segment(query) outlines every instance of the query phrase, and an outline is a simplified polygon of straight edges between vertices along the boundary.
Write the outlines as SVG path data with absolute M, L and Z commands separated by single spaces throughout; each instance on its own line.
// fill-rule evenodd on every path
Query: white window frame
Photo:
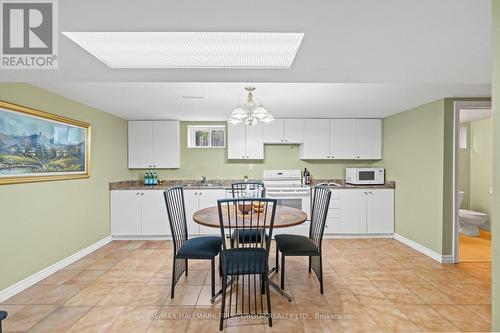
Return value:
M 214 149 L 225 148 L 226 146 L 226 126 L 224 125 L 188 125 L 187 128 L 187 147 L 190 148 L 201 148 L 205 149 L 208 148 Z M 200 129 L 207 130 L 208 130 L 209 134 L 209 146 L 196 146 L 194 141 L 194 137 L 192 136 L 192 132 Z M 211 146 L 211 134 L 213 130 L 223 130 L 224 134 L 224 145 L 222 146 Z

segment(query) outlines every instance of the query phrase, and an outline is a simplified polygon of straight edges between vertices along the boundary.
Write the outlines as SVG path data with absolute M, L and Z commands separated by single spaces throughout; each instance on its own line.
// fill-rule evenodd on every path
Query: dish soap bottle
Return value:
M 148 172 L 145 172 L 144 179 L 144 185 L 148 185 L 149 181 L 148 174 Z

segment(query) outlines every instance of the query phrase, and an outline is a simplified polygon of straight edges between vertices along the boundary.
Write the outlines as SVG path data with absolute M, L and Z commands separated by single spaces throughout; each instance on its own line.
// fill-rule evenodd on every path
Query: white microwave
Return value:
M 346 168 L 346 183 L 356 185 L 383 185 L 385 182 L 385 172 L 384 168 Z

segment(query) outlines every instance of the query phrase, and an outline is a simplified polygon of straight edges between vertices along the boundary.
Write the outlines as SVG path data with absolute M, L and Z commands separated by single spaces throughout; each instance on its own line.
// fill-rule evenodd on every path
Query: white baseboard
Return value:
M 49 276 L 58 271 L 75 262 L 98 249 L 112 241 L 112 236 L 107 236 L 106 238 L 102 239 L 95 243 L 77 252 L 42 270 L 2 290 L 0 290 L 0 303 L 28 288 Z
M 404 244 L 425 255 L 441 263 L 453 263 L 453 255 L 442 255 L 418 243 L 399 234 L 393 233 L 393 238 Z
M 325 234 L 324 237 L 326 239 L 334 239 L 353 238 L 357 238 L 361 239 L 368 238 L 393 238 L 393 233 L 388 233 L 390 234 Z
M 173 238 L 170 236 L 143 236 L 139 235 L 137 236 L 109 236 L 113 239 L 111 240 L 145 240 L 143 241 L 150 240 L 170 240 Z M 194 237 L 199 236 L 197 235 L 191 235 Z

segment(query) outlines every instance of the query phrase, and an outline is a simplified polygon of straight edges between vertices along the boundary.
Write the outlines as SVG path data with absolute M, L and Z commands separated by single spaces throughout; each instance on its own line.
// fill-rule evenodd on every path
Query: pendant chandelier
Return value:
M 248 94 L 246 103 L 240 102 L 232 112 L 227 121 L 232 124 L 237 124 L 244 123 L 248 125 L 255 125 L 259 123 L 268 123 L 274 120 L 274 118 L 270 112 L 258 101 L 254 100 L 253 96 L 253 92 L 255 89 L 255 87 L 244 87 Z

